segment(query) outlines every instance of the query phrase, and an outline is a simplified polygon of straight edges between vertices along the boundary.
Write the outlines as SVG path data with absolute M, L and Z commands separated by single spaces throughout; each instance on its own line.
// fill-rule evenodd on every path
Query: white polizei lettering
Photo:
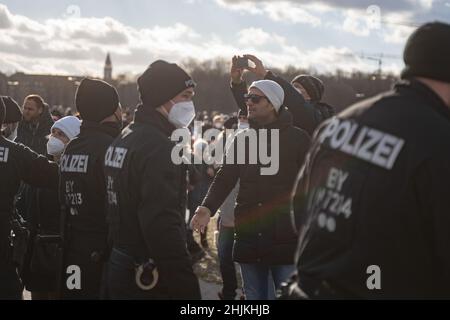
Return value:
M 328 145 L 332 148 L 387 169 L 392 169 L 399 154 L 406 141 L 390 134 L 371 128 L 359 125 L 350 121 L 341 121 L 336 118 L 332 120 L 319 137 L 319 142 L 322 143 L 329 138 Z
M 345 121 L 340 124 L 338 128 L 331 138 L 330 144 L 332 148 L 337 149 L 342 146 L 342 145 L 347 139 L 352 138 L 349 135 L 351 127 L 351 123 L 349 121 Z
M 126 155 L 128 151 L 127 149 L 118 147 L 114 148 L 115 147 L 110 147 L 107 151 L 105 158 L 105 165 L 110 167 L 122 169 Z
M 372 129 L 371 129 L 367 132 L 367 136 L 369 139 L 364 142 L 359 150 L 357 154 L 358 157 L 367 161 L 372 162 L 373 154 L 373 150 L 371 153 L 370 149 L 372 149 L 381 139 L 383 135 L 380 131 Z
M 87 169 L 86 163 L 87 165 L 87 158 L 84 156 L 79 156 L 78 164 L 77 169 L 78 172 L 84 172 L 84 168 L 86 167 Z
M 405 142 L 403 139 L 397 139 L 397 142 L 396 142 L 386 163 L 386 167 L 389 169 L 392 169 L 398 156 Z
M 352 154 L 355 146 L 350 144 L 350 142 L 353 138 L 356 130 L 357 130 L 358 126 L 357 124 L 352 124 L 350 131 L 347 136 L 341 148 L 342 151 L 348 154 Z
M 390 135 L 386 134 L 385 134 L 378 145 L 373 154 L 372 161 L 372 162 L 384 167 L 386 167 L 386 164 L 388 159 L 387 157 L 391 154 L 393 147 L 396 143 L 398 139 Z
M 70 163 L 69 167 L 71 168 L 72 172 L 78 172 L 78 169 L 76 167 L 78 163 L 79 157 L 79 155 L 73 155 L 71 160 Z
M 9 152 L 9 148 L 1 147 L 0 148 L 0 162 L 7 163 L 8 161 Z
M 339 123 L 339 119 L 335 118 L 327 125 L 327 126 L 322 134 L 321 134 L 319 139 L 320 143 L 324 143 L 322 142 L 327 138 L 332 136 L 338 127 Z
M 87 155 L 64 155 L 61 162 L 61 172 L 80 173 L 87 173 L 89 156 Z
M 356 155 L 358 152 L 362 143 L 363 142 L 368 130 L 368 128 L 366 127 L 362 127 L 359 133 L 356 141 L 352 153 L 351 151 L 351 155 L 357 156 Z

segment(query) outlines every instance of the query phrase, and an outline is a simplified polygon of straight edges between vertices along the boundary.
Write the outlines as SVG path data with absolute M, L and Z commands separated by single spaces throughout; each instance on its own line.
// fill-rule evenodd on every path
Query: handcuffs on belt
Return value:
M 135 278 L 137 286 L 141 289 L 147 291 L 151 290 L 157 285 L 159 278 L 159 273 L 156 265 L 153 259 L 149 259 L 148 261 L 142 264 L 136 265 L 135 274 Z

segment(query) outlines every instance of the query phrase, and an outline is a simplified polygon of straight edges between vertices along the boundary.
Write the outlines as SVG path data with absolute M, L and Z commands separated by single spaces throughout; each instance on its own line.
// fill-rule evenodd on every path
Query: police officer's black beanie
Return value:
M 3 101 L 5 108 L 5 116 L 3 122 L 3 123 L 7 124 L 14 123 L 18 122 L 22 120 L 22 114 L 21 110 L 19 106 L 15 100 L 8 96 L 2 96 L 1 99 Z
M 450 83 L 450 25 L 442 22 L 432 22 L 424 25 L 415 30 L 409 38 L 404 49 L 404 57 L 405 67 L 400 76 L 404 79 L 419 76 Z
M 5 107 L 3 101 L 3 99 L 0 99 L 0 125 L 2 125 L 4 120 L 5 114 Z
M 304 88 L 310 97 L 312 102 L 320 102 L 322 98 L 324 91 L 324 87 L 323 82 L 319 79 L 313 76 L 309 75 L 299 75 L 293 79 L 291 83 L 293 84 L 297 82 L 298 83 Z
M 151 64 L 149 68 L 138 78 L 138 87 L 140 95 L 140 98 L 144 106 L 156 108 L 171 100 L 186 89 L 195 87 L 195 83 L 189 75 L 181 68 L 176 64 L 167 62 L 162 60 L 158 60 Z
M 95 122 L 100 122 L 106 118 L 114 114 L 119 106 L 119 97 L 115 88 L 104 81 L 85 78 L 81 82 L 76 93 L 76 107 L 82 120 L 87 120 Z

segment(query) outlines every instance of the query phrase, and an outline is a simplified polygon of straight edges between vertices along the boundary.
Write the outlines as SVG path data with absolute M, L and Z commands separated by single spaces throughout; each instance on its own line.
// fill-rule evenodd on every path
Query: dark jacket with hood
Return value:
M 20 143 L 28 147 L 37 153 L 43 155 L 47 155 L 47 143 L 51 128 L 54 123 L 52 119 L 47 105 L 45 105 L 44 110 L 40 116 L 39 121 L 35 124 L 22 120 L 19 124 L 17 137 L 15 142 Z M 42 208 L 42 203 L 46 203 L 40 201 L 41 194 L 49 193 L 48 190 L 36 188 L 30 186 L 26 184 L 22 184 L 18 194 L 17 208 L 20 214 L 35 228 L 38 214 L 41 210 L 45 212 L 45 204 Z
M 147 107 L 140 105 L 135 115 L 135 119 L 112 144 L 105 158 L 105 172 L 108 190 L 108 213 L 110 230 L 114 248 L 132 257 L 137 261 L 146 261 L 150 258 L 154 260 L 159 271 L 160 278 L 156 288 L 152 290 L 156 297 L 168 299 L 201 299 L 198 281 L 192 269 L 191 262 L 186 245 L 185 209 L 186 205 L 186 167 L 182 165 L 175 165 L 170 156 L 175 145 L 169 138 L 175 129 L 164 116 L 151 107 Z
M 296 174 L 302 165 L 309 146 L 310 138 L 306 132 L 293 126 L 291 114 L 282 108 L 276 121 L 259 129 L 279 129 L 279 142 L 270 140 L 271 135 L 268 133 L 268 150 L 271 150 L 271 144 L 277 143 L 279 147 L 279 165 L 278 172 L 273 175 L 262 175 L 261 168 L 265 167 L 259 162 L 255 164 L 251 164 L 248 157 L 250 145 L 245 143 L 246 164 L 238 164 L 237 159 L 230 154 L 226 154 L 226 159 L 217 174 L 203 203 L 214 215 L 239 180 L 240 186 L 236 202 L 235 213 L 235 242 L 233 252 L 235 261 L 243 263 L 261 263 L 269 265 L 288 265 L 294 263 L 294 254 L 297 241 L 297 237 L 290 223 L 289 206 L 289 200 Z M 231 147 L 235 150 L 234 154 L 237 155 L 239 136 L 247 134 L 254 129 L 248 129 L 236 136 Z M 261 132 L 257 131 L 258 147 Z M 233 164 L 227 164 L 231 156 Z
M 297 263 L 301 288 L 312 298 L 450 298 L 450 186 L 450 109 L 431 89 L 419 82 L 411 81 L 397 85 L 395 90 L 364 101 L 348 109 L 323 125 L 315 138 L 299 183 L 293 207 L 302 227 Z

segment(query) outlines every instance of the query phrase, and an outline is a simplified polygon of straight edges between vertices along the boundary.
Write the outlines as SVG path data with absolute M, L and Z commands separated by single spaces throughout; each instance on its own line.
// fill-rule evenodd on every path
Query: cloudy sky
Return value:
M 139 74 L 154 60 L 160 58 L 181 63 L 188 58 L 203 60 L 222 58 L 229 60 L 233 54 L 251 53 L 261 57 L 267 66 L 283 68 L 290 65 L 312 69 L 322 72 L 331 72 L 338 68 L 348 71 L 359 70 L 371 72 L 377 69 L 377 61 L 372 59 L 383 53 L 383 71 L 399 72 L 402 67 L 401 52 L 407 37 L 416 26 L 424 22 L 433 20 L 450 21 L 450 0 L 398 0 L 394 1 L 356 0 L 287 0 L 283 1 L 229 0 L 169 0 L 165 1 L 133 0 L 126 1 L 112 0 L 32 0 L 0 0 L 0 71 L 6 73 L 19 72 L 101 76 L 106 53 L 111 52 L 115 75 L 122 73 Z

